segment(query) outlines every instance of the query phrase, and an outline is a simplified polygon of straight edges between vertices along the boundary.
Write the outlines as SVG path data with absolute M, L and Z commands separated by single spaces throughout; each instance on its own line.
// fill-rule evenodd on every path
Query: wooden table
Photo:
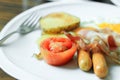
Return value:
M 8 22 L 14 17 L 20 13 L 34 6 L 42 4 L 47 2 L 49 1 L 41 0 L 0 0 L 0 30 L 5 26 L 7 22 Z M 14 80 L 16 79 L 10 76 L 0 69 L 0 80 Z M 100 0 L 96 0 L 98 1 Z M 104 1 L 106 0 L 102 0 Z

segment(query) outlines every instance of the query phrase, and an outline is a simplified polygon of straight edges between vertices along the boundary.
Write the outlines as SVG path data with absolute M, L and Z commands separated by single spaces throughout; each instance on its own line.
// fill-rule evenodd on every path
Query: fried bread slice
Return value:
M 69 31 L 74 29 L 78 27 L 79 27 L 80 21 L 81 20 L 77 17 L 67 13 L 63 12 L 57 12 L 55 13 L 51 13 L 45 16 L 40 19 L 40 26 L 43 31 L 43 32 L 48 33 L 60 33 L 62 31 Z

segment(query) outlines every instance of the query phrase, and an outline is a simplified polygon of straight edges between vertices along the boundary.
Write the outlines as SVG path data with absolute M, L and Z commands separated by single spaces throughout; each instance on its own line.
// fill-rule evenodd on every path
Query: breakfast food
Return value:
M 106 61 L 103 54 L 99 52 L 96 52 L 92 54 L 93 68 L 95 73 L 98 77 L 103 78 L 107 76 L 108 74 L 108 69 Z
M 83 43 L 81 43 L 81 44 L 85 43 L 83 44 L 87 46 L 83 47 L 85 46 L 80 46 L 82 49 L 87 48 L 88 50 L 88 46 L 91 50 L 94 46 L 97 47 L 104 53 L 110 57 L 111 57 L 111 59 L 115 60 L 118 64 L 119 62 L 119 58 L 120 60 L 119 54 L 120 56 L 119 52 L 119 48 L 120 44 L 119 41 L 119 37 L 120 35 L 107 28 L 103 29 L 97 30 L 91 30 L 85 29 L 81 30 L 78 32 L 83 39 L 84 39 Z M 89 43 L 89 45 L 87 45 L 85 44 Z M 88 43 L 85 42 L 86 40 L 87 42 Z
M 81 70 L 85 71 L 89 71 L 91 69 L 92 65 L 92 61 L 90 55 L 90 53 L 86 51 L 82 50 L 78 50 L 78 64 Z
M 119 64 L 120 64 L 120 49 L 119 51 L 120 43 L 120 35 L 119 33 L 118 35 L 119 29 L 117 33 L 112 27 L 108 28 L 104 27 L 103 23 L 97 26 L 101 26 L 99 28 L 87 27 L 84 28 L 80 26 L 79 28 L 79 19 L 76 17 L 66 13 L 61 12 L 63 13 L 53 13 L 49 14 L 41 19 L 40 21 L 42 30 L 43 32 L 48 33 L 43 35 L 42 35 L 39 41 L 40 41 L 39 43 L 40 51 L 42 51 L 38 54 L 41 58 L 42 55 L 43 58 L 48 64 L 56 66 L 60 66 L 65 64 L 69 62 L 73 57 L 75 54 L 76 51 L 77 53 L 77 62 L 80 69 L 87 72 L 88 71 L 93 68 L 95 74 L 100 78 L 105 78 L 108 74 L 108 67 L 107 62 L 105 56 L 107 56 L 111 59 Z M 68 32 L 71 31 L 72 33 Z M 72 29 L 76 28 L 75 29 L 75 30 Z M 108 25 L 111 26 L 113 25 Z M 48 34 L 51 33 L 53 34 Z M 68 22 L 69 20 L 69 24 Z M 41 55 L 39 55 L 40 53 Z
M 52 13 L 45 16 L 40 19 L 40 26 L 43 31 L 43 32 L 48 33 L 60 33 L 62 31 L 69 31 L 74 29 L 78 27 L 79 27 L 80 21 L 81 20 L 77 17 L 67 13 L 63 12 L 55 12 L 57 13 Z
M 89 71 L 91 68 L 92 67 L 92 63 L 93 63 L 93 68 L 96 75 L 97 75 L 98 77 L 103 78 L 106 77 L 108 73 L 108 68 L 107 68 L 107 64 L 105 58 L 104 58 L 103 52 L 101 52 L 103 50 L 101 48 L 103 46 L 103 41 L 101 40 L 101 38 L 100 38 L 101 36 L 99 37 L 99 35 L 98 35 L 98 30 L 89 29 L 89 28 L 87 29 L 86 27 L 85 29 L 80 29 L 80 30 L 77 30 L 77 34 L 79 35 L 78 37 L 80 38 L 78 40 L 76 39 L 77 40 L 77 43 L 79 47 L 79 51 L 78 51 L 78 63 L 81 70 L 83 70 L 83 71 Z M 70 38 L 72 37 L 73 38 L 75 37 L 71 35 L 71 37 L 70 37 L 70 35 L 68 36 Z M 89 53 L 91 53 L 92 56 L 92 58 L 91 58 Z M 95 34 L 95 32 L 97 33 Z M 93 60 L 91 61 L 91 59 Z M 89 34 L 89 35 L 88 35 Z M 106 48 L 106 47 L 105 47 Z
M 120 23 L 115 24 L 111 23 L 103 22 L 104 23 L 100 23 L 98 26 L 103 29 L 104 28 L 108 27 L 114 31 L 118 33 L 120 32 L 120 27 L 119 29 Z
M 75 53 L 77 48 L 75 44 L 69 39 L 60 37 L 56 38 L 58 37 L 51 37 L 53 38 L 48 38 L 44 40 L 43 39 L 43 43 L 42 41 L 40 47 L 41 53 L 44 59 L 48 64 L 55 65 L 55 66 L 62 65 L 66 63 L 71 60 Z

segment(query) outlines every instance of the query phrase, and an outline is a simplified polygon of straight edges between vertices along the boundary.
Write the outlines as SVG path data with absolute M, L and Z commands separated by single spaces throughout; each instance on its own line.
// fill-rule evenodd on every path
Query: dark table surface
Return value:
M 44 3 L 48 3 L 50 1 L 44 0 L 0 0 L 0 30 L 2 30 L 2 29 L 6 24 L 8 22 L 14 17 L 20 13 L 34 6 L 39 5 Z M 0 70 L 0 80 L 14 80 L 16 79 L 10 76 L 1 69 Z M 113 4 L 109 1 L 111 0 L 92 0 L 94 1 L 105 2 L 103 3 Z

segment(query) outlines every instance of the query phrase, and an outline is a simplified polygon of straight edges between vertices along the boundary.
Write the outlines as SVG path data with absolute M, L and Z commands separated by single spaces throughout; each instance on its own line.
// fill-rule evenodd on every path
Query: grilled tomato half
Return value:
M 69 39 L 68 38 L 58 37 L 50 37 L 52 38 L 48 38 L 42 41 L 40 45 L 40 50 L 42 55 L 44 59 L 48 64 L 57 66 L 66 64 L 66 63 L 70 61 L 74 55 L 77 49 L 77 48 L 76 44 Z

